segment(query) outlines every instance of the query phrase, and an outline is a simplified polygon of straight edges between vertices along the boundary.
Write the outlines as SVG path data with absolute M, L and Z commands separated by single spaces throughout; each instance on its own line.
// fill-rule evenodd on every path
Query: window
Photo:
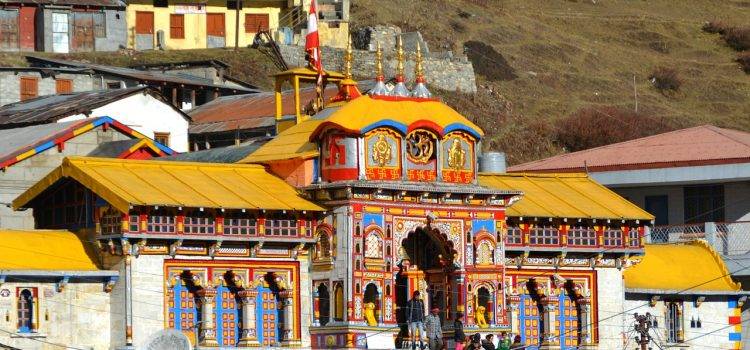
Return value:
M 17 290 L 18 318 L 18 333 L 30 333 L 35 330 L 34 317 L 34 292 L 29 288 L 25 288 Z
M 559 239 L 558 228 L 549 226 L 545 226 L 543 227 L 534 227 L 530 232 L 529 240 L 530 244 L 541 245 L 559 245 Z
M 128 219 L 129 225 L 129 232 L 139 232 L 140 230 L 140 224 L 139 226 L 140 217 L 138 213 L 131 213 L 129 216 L 129 221 Z
M 522 230 L 517 226 L 508 226 L 506 240 L 506 244 L 511 244 L 515 245 L 518 244 L 522 244 Z
M 667 343 L 677 343 L 683 341 L 682 316 L 682 303 L 678 301 L 666 302 L 666 317 L 667 339 Z
M 693 186 L 684 188 L 684 223 L 722 222 L 725 218 L 724 213 L 724 189 L 723 185 L 709 185 L 705 186 Z
M 603 233 L 603 240 L 604 246 L 615 247 L 622 246 L 623 240 L 623 233 L 621 229 L 617 228 L 607 228 Z
M 208 215 L 196 213 L 196 214 L 189 216 L 185 216 L 184 221 L 184 232 L 187 234 L 214 234 L 214 218 Z
M 206 13 L 207 33 L 208 36 L 214 36 L 225 37 L 225 19 L 223 13 Z
M 175 216 L 168 213 L 160 213 L 151 213 L 147 218 L 147 232 L 152 233 L 175 233 Z
M 236 216 L 233 217 L 225 217 L 223 223 L 224 221 L 224 235 L 257 235 L 257 221 L 255 218 Z
M 20 77 L 20 100 L 22 101 L 34 98 L 38 96 L 38 79 L 35 77 Z
M 638 230 L 639 229 L 634 227 L 629 229 L 629 243 L 630 247 L 634 247 L 636 248 L 640 246 L 640 235 Z
M 656 226 L 667 225 L 669 224 L 668 215 L 668 195 L 656 195 L 654 196 L 645 196 L 645 210 L 655 216 L 655 220 L 654 223 Z
M 170 133 L 166 132 L 154 132 L 154 140 L 165 146 L 169 147 L 169 145 Z
M 160 7 L 164 8 L 168 7 L 168 0 L 154 0 L 153 2 L 153 6 L 156 7 Z
M 92 18 L 93 16 L 93 22 L 94 28 L 93 27 L 94 37 L 99 38 L 106 38 L 106 18 L 104 13 L 100 12 L 98 13 L 93 13 Z
M 297 219 L 267 219 L 265 222 L 265 235 L 276 236 L 295 236 L 298 234 Z
M 121 87 L 121 83 L 119 82 L 107 82 L 107 89 L 120 89 Z
M 245 14 L 245 33 L 256 33 L 262 30 L 269 30 L 269 14 Z
M 383 259 L 383 242 L 380 235 L 376 231 L 371 231 L 367 236 L 365 240 L 365 258 L 374 258 Z
M 175 39 L 184 39 L 184 14 L 170 14 L 170 38 Z
M 104 211 L 100 219 L 101 234 L 104 235 L 117 234 L 121 233 L 121 221 L 122 223 L 121 215 L 118 211 L 113 209 L 111 207 Z
M 596 246 L 596 232 L 593 228 L 589 227 L 584 227 L 581 226 L 577 227 L 571 227 L 568 231 L 568 245 L 575 246 Z
M 68 79 L 57 79 L 55 80 L 56 88 L 56 93 L 59 94 L 71 93 L 73 89 L 72 88 L 72 80 Z

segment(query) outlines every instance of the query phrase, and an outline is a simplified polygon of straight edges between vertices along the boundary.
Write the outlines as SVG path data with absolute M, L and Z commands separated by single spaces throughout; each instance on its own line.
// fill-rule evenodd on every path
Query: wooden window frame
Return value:
M 170 39 L 184 39 L 185 35 L 184 14 L 179 14 L 173 13 L 175 14 L 170 14 L 170 30 L 169 34 Z M 176 19 L 179 19 L 179 25 L 173 21 Z
M 154 132 L 154 140 L 165 146 L 169 147 L 170 139 L 170 133 L 168 132 Z M 164 139 L 167 141 L 165 142 L 159 141 L 161 140 L 159 139 Z
M 71 79 L 55 79 L 55 86 L 56 94 L 72 93 L 73 91 L 73 80 Z M 69 90 L 67 91 L 61 91 L 61 83 L 65 83 L 69 84 Z
M 39 86 L 38 88 L 39 78 L 36 77 L 22 76 L 19 79 L 19 89 L 20 101 L 23 101 L 35 98 L 39 96 Z M 33 80 L 35 86 L 35 90 L 33 95 L 26 93 L 25 94 L 24 85 L 25 80 L 27 82 L 32 82 Z
M 256 33 L 261 30 L 269 30 L 270 26 L 270 18 L 269 14 L 250 13 L 246 13 L 244 19 L 244 23 L 245 33 Z M 249 21 L 250 18 L 258 18 L 263 16 L 265 19 L 265 26 L 261 25 L 262 26 L 257 26 L 258 20 Z M 250 23 L 254 24 L 251 27 Z
M 206 14 L 206 35 L 209 36 L 223 37 L 226 38 L 226 17 L 225 13 L 217 12 L 209 12 L 207 13 Z M 214 16 L 219 17 L 219 15 L 222 19 L 223 24 L 223 28 L 221 28 L 221 33 L 211 32 L 209 30 L 208 23 L 208 19 Z

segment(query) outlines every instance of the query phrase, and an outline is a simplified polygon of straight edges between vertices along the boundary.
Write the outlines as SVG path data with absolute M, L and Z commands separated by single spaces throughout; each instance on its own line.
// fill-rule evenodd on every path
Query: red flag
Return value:
M 318 24 L 318 20 L 316 0 L 313 0 L 311 3 L 308 18 L 308 24 L 307 26 L 308 32 L 306 36 L 305 51 L 307 52 L 309 61 L 312 68 L 318 72 L 318 85 L 322 85 L 323 71 L 321 60 L 320 42 L 317 24 Z

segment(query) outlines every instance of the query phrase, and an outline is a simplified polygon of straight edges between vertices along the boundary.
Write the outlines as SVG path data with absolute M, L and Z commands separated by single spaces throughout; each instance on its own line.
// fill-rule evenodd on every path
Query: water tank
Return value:
M 490 173 L 506 173 L 506 157 L 505 153 L 501 152 L 484 152 L 479 158 L 479 172 Z

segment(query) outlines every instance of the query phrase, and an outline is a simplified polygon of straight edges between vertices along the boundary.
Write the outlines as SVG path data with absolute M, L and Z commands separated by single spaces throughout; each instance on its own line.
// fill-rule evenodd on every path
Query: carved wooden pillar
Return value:
M 556 304 L 546 295 L 540 295 L 539 302 L 542 307 L 543 314 L 541 316 L 543 321 L 542 340 L 539 349 L 542 350 L 554 350 L 559 349 L 559 342 L 556 341 L 557 337 L 555 335 L 555 314 Z
M 313 296 L 313 320 L 312 325 L 315 326 L 321 326 L 320 321 L 320 296 L 317 290 L 318 289 L 314 289 L 312 294 Z
M 590 317 L 590 299 L 585 297 L 581 297 L 576 300 L 579 306 L 580 313 L 578 322 L 581 326 L 581 332 L 579 335 L 579 339 L 580 349 L 591 349 L 595 347 L 591 340 L 590 331 L 591 326 Z
M 284 317 L 284 321 L 282 327 L 282 335 L 281 333 L 282 346 L 287 346 L 291 347 L 300 345 L 300 340 L 296 338 L 296 335 L 294 331 L 294 324 L 295 314 L 294 316 L 293 290 L 286 289 L 279 292 L 279 296 L 282 302 L 282 310 Z
M 199 296 L 201 303 L 201 322 L 199 326 L 199 345 L 206 347 L 218 347 L 218 343 L 216 337 L 216 330 L 214 308 L 214 301 L 217 293 L 216 289 L 210 286 L 198 290 L 196 294 Z
M 250 289 L 245 289 L 238 292 L 238 296 L 240 297 L 242 310 L 242 327 L 241 334 L 238 345 L 240 347 L 256 347 L 260 346 L 257 337 L 256 310 L 256 298 L 259 292 L 254 288 L 248 288 Z

